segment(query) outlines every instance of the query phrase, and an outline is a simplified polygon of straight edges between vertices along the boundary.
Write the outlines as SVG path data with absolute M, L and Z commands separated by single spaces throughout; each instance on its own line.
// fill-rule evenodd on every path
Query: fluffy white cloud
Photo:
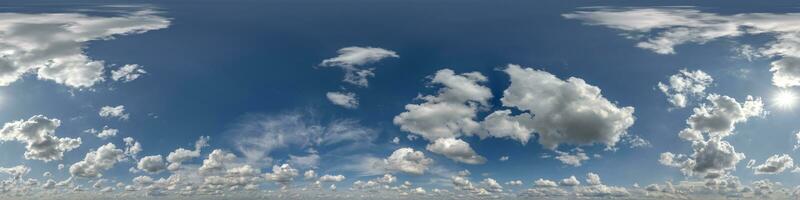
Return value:
M 779 155 L 774 155 L 768 158 L 765 163 L 754 167 L 755 174 L 777 174 L 782 172 L 787 169 L 794 167 L 793 159 L 789 155 L 785 154 Z
M 571 77 L 565 81 L 545 71 L 523 68 L 517 65 L 509 65 L 504 71 L 510 76 L 511 84 L 504 92 L 502 100 L 504 106 L 513 107 L 529 112 L 535 117 L 522 121 L 525 126 L 540 134 L 539 143 L 549 149 L 555 149 L 560 144 L 586 145 L 600 142 L 608 147 L 614 147 L 621 137 L 627 134 L 627 130 L 634 122 L 633 107 L 619 107 L 602 96 L 600 88 L 587 84 L 583 79 Z
M 18 165 L 16 166 L 7 168 L 5 167 L 0 167 L 0 173 L 2 173 L 10 175 L 13 179 L 14 180 L 21 180 L 21 177 L 29 173 L 31 169 L 29 167 L 22 165 Z
M 597 174 L 590 172 L 591 173 L 587 173 L 586 183 L 589 185 L 601 185 L 602 183 L 598 174 Z
M 304 179 L 309 180 L 315 179 L 317 176 L 316 172 L 313 170 L 306 170 L 304 173 Z
M 104 80 L 104 61 L 91 59 L 84 51 L 86 44 L 91 41 L 112 39 L 116 36 L 141 33 L 153 30 L 166 28 L 170 23 L 168 19 L 153 14 L 157 13 L 146 10 L 115 16 L 89 16 L 84 14 L 72 13 L 33 14 L 13 13 L 0 13 L 0 41 L 0 86 L 6 86 L 18 80 L 26 74 L 36 74 L 38 79 L 48 80 L 74 88 L 82 88 L 89 87 Z
M 293 178 L 299 175 L 298 170 L 297 170 L 293 168 L 288 164 L 283 164 L 281 165 L 274 165 L 272 169 L 272 173 L 267 173 L 264 175 L 267 180 L 286 185 L 290 183 L 295 179 Z
M 96 178 L 102 176 L 102 172 L 111 168 L 118 162 L 125 159 L 125 155 L 123 150 L 119 149 L 112 143 L 109 143 L 101 146 L 96 150 L 88 152 L 83 160 L 73 164 L 69 169 L 70 174 L 77 177 Z
M 26 144 L 26 150 L 24 154 L 26 159 L 41 160 L 47 162 L 55 160 L 61 160 L 64 153 L 79 147 L 81 143 L 81 138 L 60 138 L 54 135 L 56 129 L 61 125 L 61 121 L 57 119 L 51 119 L 41 115 L 35 115 L 26 120 L 21 119 L 16 121 L 5 123 L 0 132 L 0 141 L 17 141 Z
M 170 163 L 168 169 L 171 171 L 179 170 L 181 166 L 182 162 L 187 161 L 194 158 L 200 157 L 200 150 L 204 147 L 208 146 L 208 142 L 211 137 L 205 136 L 201 136 L 195 143 L 195 150 L 188 150 L 183 148 L 179 148 L 172 152 L 168 155 L 166 160 Z
M 426 149 L 434 153 L 441 154 L 455 161 L 468 164 L 482 164 L 487 161 L 485 157 L 479 155 L 472 149 L 468 143 L 460 139 L 448 138 L 439 138 L 432 143 L 427 145 Z
M 321 176 L 319 179 L 319 181 L 326 182 L 340 182 L 346 179 L 346 177 L 342 175 L 326 175 L 328 174 Z
M 705 96 L 705 90 L 713 81 L 712 77 L 701 70 L 689 71 L 686 69 L 682 69 L 676 74 L 670 76 L 668 84 L 658 82 L 658 88 L 668 97 L 668 101 L 675 107 L 682 108 L 686 107 L 690 100 L 689 97 L 694 97 L 696 98 Z
M 712 104 L 702 104 L 698 107 L 693 109 L 694 113 L 686 120 L 689 127 L 680 132 L 679 137 L 690 141 L 703 140 L 702 133 L 706 133 L 711 137 L 724 137 L 730 135 L 735 128 L 736 123 L 746 122 L 748 118 L 766 115 L 763 107 L 763 103 L 760 98 L 755 98 L 751 96 L 747 97 L 745 102 L 741 104 L 734 99 L 727 96 L 721 96 L 717 94 L 709 94 L 707 100 Z
M 152 173 L 156 173 L 164 170 L 168 167 L 167 166 L 163 159 L 161 155 L 156 155 L 152 156 L 147 156 L 140 159 L 137 165 L 137 168 L 146 172 Z
M 455 74 L 455 72 L 449 69 L 442 69 L 437 72 L 430 82 L 433 84 L 440 84 L 445 86 L 439 90 L 438 95 L 430 95 L 419 97 L 426 102 L 419 104 L 409 104 L 404 107 L 408 110 L 394 117 L 394 124 L 399 125 L 401 129 L 421 136 L 430 141 L 434 141 L 440 138 L 456 138 L 464 134 L 468 135 L 479 132 L 481 126 L 480 123 L 474 120 L 479 106 L 488 106 L 488 101 L 492 96 L 490 89 L 480 84 L 486 82 L 488 78 L 477 72 L 473 72 L 461 74 Z
M 331 67 L 341 67 L 345 72 L 345 77 L 344 81 L 356 85 L 366 87 L 368 86 L 368 77 L 374 76 L 373 68 L 359 68 L 365 65 L 374 63 L 386 58 L 395 57 L 393 58 L 399 57 L 395 52 L 381 48 L 367 47 L 346 47 L 336 51 L 340 54 L 336 57 L 323 60 L 320 66 Z
M 354 109 L 358 107 L 358 100 L 355 93 L 347 92 L 327 92 L 326 95 L 329 101 L 336 105 L 342 106 L 342 107 L 350 109 Z
M 394 171 L 398 171 L 408 173 L 414 175 L 422 175 L 429 167 L 429 165 L 433 163 L 432 159 L 425 157 L 424 153 L 420 151 L 416 151 L 410 148 L 401 148 L 396 150 L 387 158 L 383 160 L 383 164 L 384 163 L 387 170 Z
M 560 161 L 564 164 L 569 165 L 576 167 L 581 166 L 583 161 L 588 160 L 589 160 L 589 158 L 585 153 L 581 151 L 575 152 L 575 154 L 570 154 L 569 152 L 555 151 L 558 155 L 554 158 Z
M 501 192 L 503 191 L 503 187 L 495 180 L 491 178 L 485 178 L 481 183 L 486 186 L 486 190 L 497 193 L 497 192 Z
M 574 176 L 570 176 L 570 177 L 563 179 L 559 182 L 559 185 L 564 186 L 575 186 L 580 185 L 580 181 Z
M 210 174 L 224 170 L 227 163 L 233 162 L 237 158 L 234 154 L 224 151 L 220 149 L 215 149 L 208 155 L 207 159 L 203 160 L 203 165 L 197 170 L 202 174 Z
M 534 185 L 538 187 L 556 187 L 559 185 L 554 181 L 543 179 L 541 179 L 541 178 L 535 181 L 534 180 Z
M 730 15 L 724 15 L 703 12 L 689 8 L 647 8 L 615 9 L 601 8 L 594 10 L 563 14 L 567 18 L 581 20 L 593 25 L 600 25 L 626 31 L 629 38 L 641 40 L 636 47 L 651 50 L 660 54 L 675 54 L 675 46 L 687 43 L 703 43 L 722 38 L 730 38 L 748 35 L 765 35 L 774 40 L 755 50 L 741 51 L 749 57 L 779 57 L 778 61 L 772 62 L 773 84 L 780 87 L 787 87 L 800 85 L 800 66 L 797 61 L 800 56 L 800 17 L 794 13 L 779 14 L 765 13 L 749 13 Z
M 113 106 L 115 107 L 107 106 L 103 106 L 99 112 L 99 116 L 109 118 L 117 118 L 122 120 L 126 120 L 129 119 L 129 114 L 125 113 L 125 109 L 123 105 Z
M 129 82 L 137 79 L 142 75 L 147 73 L 140 65 L 136 64 L 127 64 L 111 72 L 111 78 L 115 81 Z

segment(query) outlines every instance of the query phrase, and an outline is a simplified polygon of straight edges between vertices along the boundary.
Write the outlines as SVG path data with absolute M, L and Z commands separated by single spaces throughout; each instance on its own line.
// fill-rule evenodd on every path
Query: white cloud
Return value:
M 69 169 L 70 174 L 77 177 L 94 178 L 102 177 L 102 172 L 111 168 L 118 162 L 125 159 L 125 155 L 123 150 L 119 149 L 112 143 L 109 143 L 101 146 L 96 150 L 88 152 L 83 160 L 73 164 Z
M 622 136 L 627 134 L 627 130 L 634 122 L 633 107 L 619 107 L 602 96 L 599 88 L 588 84 L 583 79 L 571 77 L 564 81 L 545 71 L 523 68 L 517 65 L 510 65 L 504 70 L 511 78 L 511 84 L 504 92 L 502 100 L 504 106 L 513 107 L 529 112 L 534 116 L 532 120 L 524 120 L 524 125 L 538 133 L 540 137 L 539 141 L 545 148 L 554 149 L 560 144 L 587 145 L 600 142 L 610 148 L 615 146 Z
M 137 168 L 146 172 L 153 173 L 157 173 L 162 171 L 166 169 L 168 167 L 167 166 L 163 159 L 161 155 L 156 155 L 152 156 L 147 156 L 140 159 L 137 165 Z
M 272 169 L 272 173 L 268 173 L 264 175 L 267 180 L 271 181 L 285 185 L 287 185 L 293 181 L 295 177 L 299 175 L 298 170 L 297 170 L 293 168 L 288 164 L 283 164 L 281 165 L 274 165 Z
M 90 129 L 84 130 L 85 133 L 89 133 L 94 135 L 102 139 L 107 139 L 116 136 L 119 131 L 118 129 L 111 128 L 107 126 L 104 126 L 101 131 L 98 131 L 92 128 L 93 129 Z
M 555 151 L 555 152 L 559 155 L 554 158 L 560 161 L 564 164 L 569 165 L 576 167 L 577 167 L 581 166 L 583 161 L 589 160 L 589 158 L 584 152 L 580 151 L 579 151 L 574 154 L 570 154 L 569 152 Z
M 248 115 L 226 133 L 234 136 L 232 140 L 237 150 L 242 153 L 248 163 L 263 164 L 271 164 L 272 160 L 271 154 L 273 150 L 296 148 L 306 152 L 316 148 L 333 146 L 331 150 L 341 148 L 356 149 L 361 146 L 370 144 L 377 136 L 377 131 L 360 125 L 358 121 L 350 119 L 343 119 L 331 121 L 327 124 L 323 124 L 302 113 L 289 113 L 274 115 Z
M 111 78 L 115 81 L 129 82 L 137 79 L 142 75 L 147 73 L 140 65 L 136 64 L 127 64 L 111 72 Z
M 342 175 L 326 175 L 328 174 L 321 176 L 319 179 L 319 181 L 326 182 L 340 182 L 346 179 L 346 177 Z
M 486 186 L 486 188 L 488 191 L 498 193 L 496 192 L 501 192 L 503 191 L 503 187 L 495 180 L 491 178 L 485 178 L 481 183 Z
M 717 136 L 706 141 L 694 141 L 692 147 L 693 145 L 694 153 L 690 156 L 693 158 L 687 166 L 694 172 L 705 173 L 720 173 L 727 170 L 735 169 L 735 165 L 741 160 L 745 158 L 745 154 L 736 152 L 733 146 L 726 141 L 721 140 Z
M 0 131 L 0 141 L 18 141 L 26 144 L 26 150 L 24 154 L 26 159 L 41 160 L 47 162 L 55 160 L 61 160 L 65 152 L 78 148 L 81 144 L 81 138 L 69 138 L 65 137 L 61 138 L 55 136 L 55 129 L 61 125 L 61 121 L 57 119 L 51 119 L 41 115 L 36 115 L 26 120 L 21 119 L 16 121 L 5 123 Z
M 355 93 L 347 92 L 328 92 L 327 91 L 326 96 L 333 104 L 341 106 L 345 108 L 352 109 L 354 109 L 358 107 L 358 100 Z
M 590 172 L 588 173 L 587 174 L 586 183 L 589 185 L 602 185 L 602 183 L 599 176 L 600 175 Z
M 0 32 L 4 33 L 0 38 L 0 86 L 6 86 L 18 80 L 26 74 L 36 74 L 38 79 L 48 80 L 74 88 L 83 88 L 90 87 L 104 80 L 104 61 L 91 59 L 84 51 L 87 42 L 112 39 L 116 36 L 141 33 L 153 30 L 166 28 L 170 23 L 168 19 L 154 15 L 155 12 L 146 10 L 115 16 L 89 16 L 84 14 L 72 13 L 33 14 L 13 13 L 0 13 Z
M 754 167 L 755 174 L 777 174 L 783 172 L 784 170 L 793 168 L 794 164 L 793 160 L 789 155 L 785 154 L 779 155 L 774 155 L 768 158 L 765 163 Z
M 16 166 L 7 168 L 5 167 L 0 167 L 0 173 L 2 173 L 10 175 L 13 179 L 14 180 L 21 180 L 21 177 L 29 173 L 31 169 L 29 167 L 22 165 L 18 165 Z
M 700 140 L 704 138 L 702 133 L 706 133 L 711 137 L 724 137 L 730 135 L 734 129 L 736 123 L 746 122 L 748 118 L 766 115 L 761 98 L 755 98 L 751 96 L 747 97 L 745 102 L 741 104 L 731 97 L 714 94 L 709 94 L 707 100 L 712 104 L 702 104 L 693 110 L 695 112 L 686 120 L 689 127 L 680 132 L 679 136 L 684 139 L 691 141 Z
M 562 15 L 567 18 L 581 20 L 593 25 L 600 25 L 625 31 L 628 38 L 641 40 L 636 47 L 650 50 L 660 54 L 675 54 L 675 46 L 687 43 L 696 43 L 700 44 L 722 38 L 731 38 L 749 35 L 765 35 L 772 40 L 756 50 L 746 53 L 751 57 L 777 57 L 778 61 L 772 62 L 773 84 L 780 87 L 788 87 L 800 85 L 800 66 L 797 61 L 800 56 L 800 26 L 800 17 L 794 13 L 779 14 L 767 13 L 748 13 L 729 15 L 723 15 L 712 13 L 706 13 L 695 9 L 685 8 L 647 8 L 613 9 L 603 8 L 589 11 L 580 11 Z
M 439 90 L 438 95 L 430 95 L 418 97 L 426 102 L 419 104 L 409 104 L 404 107 L 408 110 L 394 117 L 394 124 L 399 125 L 402 130 L 416 134 L 421 136 L 429 141 L 434 141 L 440 138 L 456 138 L 463 134 L 469 135 L 480 130 L 480 124 L 474 120 L 479 106 L 488 106 L 488 101 L 492 96 L 489 88 L 480 84 L 487 81 L 487 78 L 477 72 L 458 74 L 449 69 L 442 69 L 437 72 L 430 82 L 433 84 L 440 84 L 445 86 Z
M 534 185 L 538 187 L 556 187 L 559 185 L 554 181 L 543 179 L 541 179 L 541 178 L 535 181 L 534 180 Z
M 383 160 L 383 164 L 384 163 L 387 170 L 394 171 L 398 171 L 403 172 L 414 175 L 422 175 L 429 167 L 429 165 L 433 163 L 432 159 L 425 157 L 424 153 L 420 151 L 416 151 L 410 148 L 401 148 L 396 150 L 387 158 Z
M 125 113 L 125 109 L 123 105 L 119 105 L 114 107 L 108 106 L 103 106 L 99 112 L 99 116 L 109 118 L 113 118 L 115 117 L 122 120 L 126 120 L 129 119 L 129 114 Z
M 309 180 L 315 179 L 317 175 L 315 171 L 313 170 L 306 170 L 304 173 L 304 179 Z
M 570 177 L 563 179 L 559 182 L 559 185 L 564 186 L 576 186 L 580 185 L 580 181 L 574 176 L 570 176 Z
M 499 161 L 504 162 L 504 161 L 508 161 L 509 160 L 509 156 L 501 156 L 499 159 Z
M 317 154 L 310 154 L 306 156 L 301 156 L 289 155 L 289 159 L 288 163 L 292 165 L 296 166 L 300 168 L 316 168 L 319 164 L 320 156 Z
M 455 161 L 468 164 L 483 164 L 488 160 L 484 157 L 479 155 L 472 149 L 468 143 L 460 139 L 448 138 L 439 138 L 434 141 L 434 143 L 427 145 L 426 149 L 431 152 L 443 155 Z
M 671 75 L 668 84 L 658 82 L 658 88 L 668 97 L 668 101 L 675 107 L 682 108 L 686 107 L 690 100 L 689 97 L 702 98 L 705 94 L 705 90 L 713 81 L 712 77 L 701 70 L 689 71 L 686 69 L 681 69 L 678 74 Z
M 195 143 L 195 150 L 188 150 L 183 148 L 179 148 L 172 152 L 168 155 L 166 160 L 170 163 L 168 167 L 169 171 L 174 171 L 179 170 L 183 162 L 187 161 L 194 158 L 200 157 L 200 152 L 202 148 L 208 146 L 208 142 L 211 138 L 207 136 L 201 136 Z
M 523 185 L 523 181 L 519 180 L 511 180 L 513 181 L 509 181 L 505 183 L 506 185 L 515 186 L 519 186 Z
M 215 149 L 208 155 L 207 159 L 203 160 L 203 165 L 197 170 L 202 174 L 210 174 L 224 170 L 227 163 L 233 162 L 237 158 L 234 154 L 224 151 L 220 149 Z
M 323 60 L 320 66 L 331 67 L 341 67 L 345 72 L 345 77 L 344 81 L 356 85 L 364 87 L 368 87 L 368 77 L 374 76 L 373 72 L 374 68 L 359 68 L 365 65 L 374 63 L 386 58 L 394 57 L 395 58 L 399 57 L 395 52 L 381 48 L 367 47 L 346 47 L 336 51 L 340 54 L 336 57 Z

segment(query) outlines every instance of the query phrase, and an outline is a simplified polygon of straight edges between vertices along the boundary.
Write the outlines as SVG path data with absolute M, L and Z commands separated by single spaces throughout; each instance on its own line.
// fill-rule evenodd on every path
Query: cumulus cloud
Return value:
M 589 185 L 601 185 L 602 183 L 598 174 L 597 174 L 590 172 L 591 173 L 587 173 L 586 183 Z
M 364 87 L 368 87 L 368 82 L 367 78 L 374 76 L 374 68 L 361 68 L 365 65 L 375 63 L 386 58 L 399 57 L 396 52 L 380 48 L 370 47 L 357 47 L 346 47 L 336 51 L 340 54 L 336 57 L 323 60 L 320 66 L 329 67 L 341 67 L 345 72 L 345 82 Z
M 480 182 L 484 185 L 485 185 L 487 191 L 491 192 L 495 192 L 495 193 L 504 191 L 503 190 L 503 187 L 495 180 L 491 178 L 487 178 Z
M 383 160 L 383 164 L 384 163 L 387 170 L 403 172 L 414 175 L 420 175 L 424 174 L 427 169 L 428 171 L 429 165 L 433 163 L 432 159 L 425 157 L 424 153 L 420 151 L 416 151 L 410 148 L 401 148 L 396 150 L 387 158 Z
M 102 176 L 102 172 L 111 168 L 118 162 L 125 159 L 125 155 L 123 150 L 119 149 L 113 143 L 109 143 L 99 147 L 97 150 L 91 151 L 86 154 L 84 159 L 70 166 L 69 171 L 71 175 L 78 177 L 93 178 L 97 178 Z
M 779 155 L 774 155 L 768 158 L 765 163 L 754 167 L 755 174 L 777 174 L 782 172 L 787 169 L 790 169 L 794 167 L 793 159 L 789 155 L 785 154 Z
M 346 179 L 346 177 L 342 175 L 326 175 L 328 174 L 321 176 L 319 179 L 319 181 L 326 182 L 340 182 Z
M 55 135 L 55 129 L 61 125 L 61 121 L 57 119 L 52 119 L 42 115 L 35 115 L 26 120 L 22 119 L 6 123 L 0 130 L 0 141 L 17 141 L 26 144 L 26 150 L 24 154 L 26 159 L 41 160 L 47 162 L 55 160 L 61 160 L 64 153 L 77 148 L 81 145 L 81 138 L 70 138 L 64 137 L 60 138 Z
M 147 73 L 143 68 L 143 67 L 137 64 L 127 64 L 111 72 L 111 77 L 113 81 L 129 82 L 137 79 L 141 76 Z
M 31 169 L 29 167 L 22 165 L 16 165 L 18 166 L 11 167 L 5 168 L 7 167 L 0 167 L 0 173 L 2 173 L 7 174 L 11 176 L 13 180 L 21 180 L 21 177 L 29 173 Z
M 622 136 L 627 135 L 627 130 L 634 122 L 634 107 L 618 107 L 601 95 L 601 91 L 598 87 L 587 84 L 583 79 L 571 77 L 565 81 L 545 71 L 523 68 L 517 65 L 509 65 L 504 71 L 510 76 L 511 84 L 504 92 L 501 100 L 504 106 L 515 107 L 534 116 L 532 119 L 525 119 L 522 123 L 539 134 L 539 143 L 549 149 L 555 149 L 560 144 L 587 145 L 600 142 L 610 148 L 615 146 Z
M 432 143 L 427 145 L 426 149 L 431 152 L 443 155 L 455 161 L 468 164 L 484 164 L 487 160 L 486 158 L 477 154 L 469 145 L 469 144 L 460 139 L 448 138 L 439 138 Z
M 570 154 L 569 152 L 555 151 L 558 155 L 554 158 L 560 161 L 564 164 L 569 165 L 576 167 L 577 167 L 581 166 L 583 161 L 589 160 L 589 158 L 584 152 L 580 151 L 575 152 L 575 154 Z
M 167 166 L 163 159 L 161 155 L 156 155 L 152 156 L 147 156 L 140 159 L 136 167 L 140 170 L 151 173 L 157 173 L 162 171 L 166 169 L 168 167 Z
M 99 112 L 99 116 L 107 118 L 117 118 L 122 120 L 126 120 L 129 119 L 129 114 L 125 113 L 125 109 L 123 105 L 113 106 L 115 107 L 107 106 L 103 106 Z
M 215 149 L 208 155 L 207 159 L 203 160 L 203 164 L 201 166 L 198 170 L 201 174 L 210 174 L 224 170 L 227 163 L 233 162 L 237 158 L 234 154 L 224 151 L 220 149 Z
M 574 176 L 570 176 L 570 177 L 563 179 L 559 182 L 559 185 L 564 186 L 575 186 L 580 185 L 580 181 Z
M 59 13 L 37 14 L 11 13 L 0 13 L 0 32 L 4 33 L 0 38 L 0 82 L 0 86 L 6 86 L 20 79 L 27 74 L 35 74 L 38 79 L 51 81 L 74 88 L 85 88 L 90 87 L 103 80 L 105 64 L 103 60 L 94 60 L 84 53 L 87 42 L 112 39 L 116 36 L 143 33 L 148 31 L 166 28 L 170 23 L 168 19 L 154 15 L 155 12 L 146 10 L 114 16 L 90 16 L 78 13 Z
M 288 164 L 283 164 L 281 165 L 274 165 L 272 169 L 272 173 L 267 173 L 263 176 L 268 180 L 271 181 L 285 185 L 287 185 L 293 181 L 295 177 L 299 175 L 298 170 L 297 170 L 293 168 Z
M 534 180 L 534 185 L 538 187 L 556 187 L 559 185 L 554 181 L 543 179 L 541 179 L 541 178 L 535 181 Z
M 710 104 L 702 104 L 693 110 L 694 112 L 687 120 L 688 127 L 679 133 L 680 137 L 689 141 L 704 140 L 702 133 L 706 133 L 711 137 L 724 137 L 730 135 L 735 128 L 736 123 L 746 122 L 748 118 L 766 115 L 761 98 L 755 98 L 748 95 L 744 103 L 739 103 L 733 98 L 716 94 L 711 94 L 706 98 Z
M 200 157 L 200 152 L 202 148 L 208 146 L 208 142 L 211 138 L 207 136 L 201 136 L 195 143 L 194 150 L 188 150 L 183 148 L 179 148 L 169 154 L 166 159 L 170 163 L 168 169 L 171 171 L 179 170 L 183 162 L 187 161 L 194 158 Z
M 658 83 L 658 87 L 668 98 L 669 103 L 678 108 L 682 108 L 686 107 L 690 100 L 689 97 L 702 98 L 705 94 L 705 89 L 713 82 L 713 78 L 711 76 L 700 70 L 690 71 L 686 69 L 681 69 L 678 73 L 670 76 L 667 84 L 660 82 Z
M 437 72 L 431 80 L 431 84 L 437 84 L 443 86 L 436 95 L 430 95 L 419 97 L 425 102 L 418 104 L 409 104 L 405 106 L 406 111 L 396 116 L 393 121 L 395 125 L 399 125 L 402 130 L 419 135 L 430 141 L 434 141 L 440 138 L 456 138 L 464 134 L 468 135 L 479 132 L 481 125 L 474 119 L 480 106 L 488 106 L 488 101 L 492 96 L 490 89 L 480 84 L 489 80 L 478 72 L 474 72 L 458 74 L 449 69 L 442 69 Z
M 353 109 L 357 108 L 359 103 L 355 93 L 347 92 L 327 92 L 326 95 L 329 101 L 336 105 L 344 107 L 344 108 Z
M 747 13 L 728 15 L 704 12 L 690 8 L 640 8 L 618 9 L 601 8 L 585 11 L 580 11 L 562 15 L 567 18 L 581 20 L 589 24 L 605 26 L 625 31 L 628 38 L 640 40 L 636 47 L 647 49 L 660 54 L 675 54 L 675 46 L 688 43 L 696 43 L 700 44 L 722 38 L 731 38 L 750 35 L 765 35 L 771 40 L 762 47 L 752 51 L 746 51 L 748 57 L 777 57 L 778 61 L 772 62 L 773 84 L 780 87 L 788 87 L 800 85 L 800 66 L 798 61 L 800 57 L 800 24 L 800 16 L 793 13 L 780 14 L 766 13 Z

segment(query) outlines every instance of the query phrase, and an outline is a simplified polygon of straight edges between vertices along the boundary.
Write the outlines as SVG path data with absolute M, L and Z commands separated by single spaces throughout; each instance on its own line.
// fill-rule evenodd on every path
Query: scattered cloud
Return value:
M 100 110 L 98 114 L 102 117 L 107 118 L 117 118 L 121 120 L 128 120 L 129 118 L 129 114 L 125 113 L 125 109 L 124 105 L 119 105 L 114 107 L 108 106 L 103 106 Z
M 359 86 L 366 87 L 368 86 L 368 78 L 374 76 L 374 68 L 361 68 L 365 65 L 374 63 L 387 58 L 395 58 L 400 57 L 393 51 L 380 48 L 370 47 L 357 47 L 346 47 L 336 51 L 340 54 L 336 57 L 323 60 L 320 66 L 329 67 L 341 67 L 345 72 L 345 82 Z
M 713 78 L 711 76 L 700 70 L 690 71 L 686 69 L 681 69 L 678 74 L 671 75 L 667 84 L 660 82 L 658 83 L 658 87 L 668 98 L 669 103 L 676 108 L 682 108 L 686 107 L 690 100 L 690 97 L 701 98 L 705 96 L 705 89 L 713 82 Z
M 137 79 L 141 76 L 147 73 L 143 68 L 143 67 L 137 64 L 127 64 L 115 70 L 112 70 L 111 75 L 112 80 L 117 81 L 126 82 L 130 82 Z
M 346 93 L 340 92 L 327 92 L 326 96 L 333 104 L 344 107 L 344 108 L 353 109 L 357 108 L 359 103 L 355 93 L 345 92 Z

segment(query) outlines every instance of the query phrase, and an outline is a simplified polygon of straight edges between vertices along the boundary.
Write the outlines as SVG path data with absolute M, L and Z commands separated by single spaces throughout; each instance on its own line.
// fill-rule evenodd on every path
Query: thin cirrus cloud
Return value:
M 676 54 L 675 47 L 683 44 L 694 43 L 701 44 L 715 40 L 740 37 L 751 35 L 763 35 L 771 39 L 764 46 L 754 49 L 749 45 L 734 48 L 750 59 L 754 57 L 775 58 L 769 70 L 773 72 L 772 84 L 779 87 L 791 87 L 800 85 L 800 48 L 800 19 L 800 15 L 793 13 L 780 14 L 766 13 L 748 13 L 729 15 L 705 12 L 691 8 L 602 8 L 582 10 L 561 15 L 566 18 L 580 20 L 588 24 L 603 26 L 624 31 L 628 37 L 638 40 L 637 47 L 649 50 L 659 54 Z

